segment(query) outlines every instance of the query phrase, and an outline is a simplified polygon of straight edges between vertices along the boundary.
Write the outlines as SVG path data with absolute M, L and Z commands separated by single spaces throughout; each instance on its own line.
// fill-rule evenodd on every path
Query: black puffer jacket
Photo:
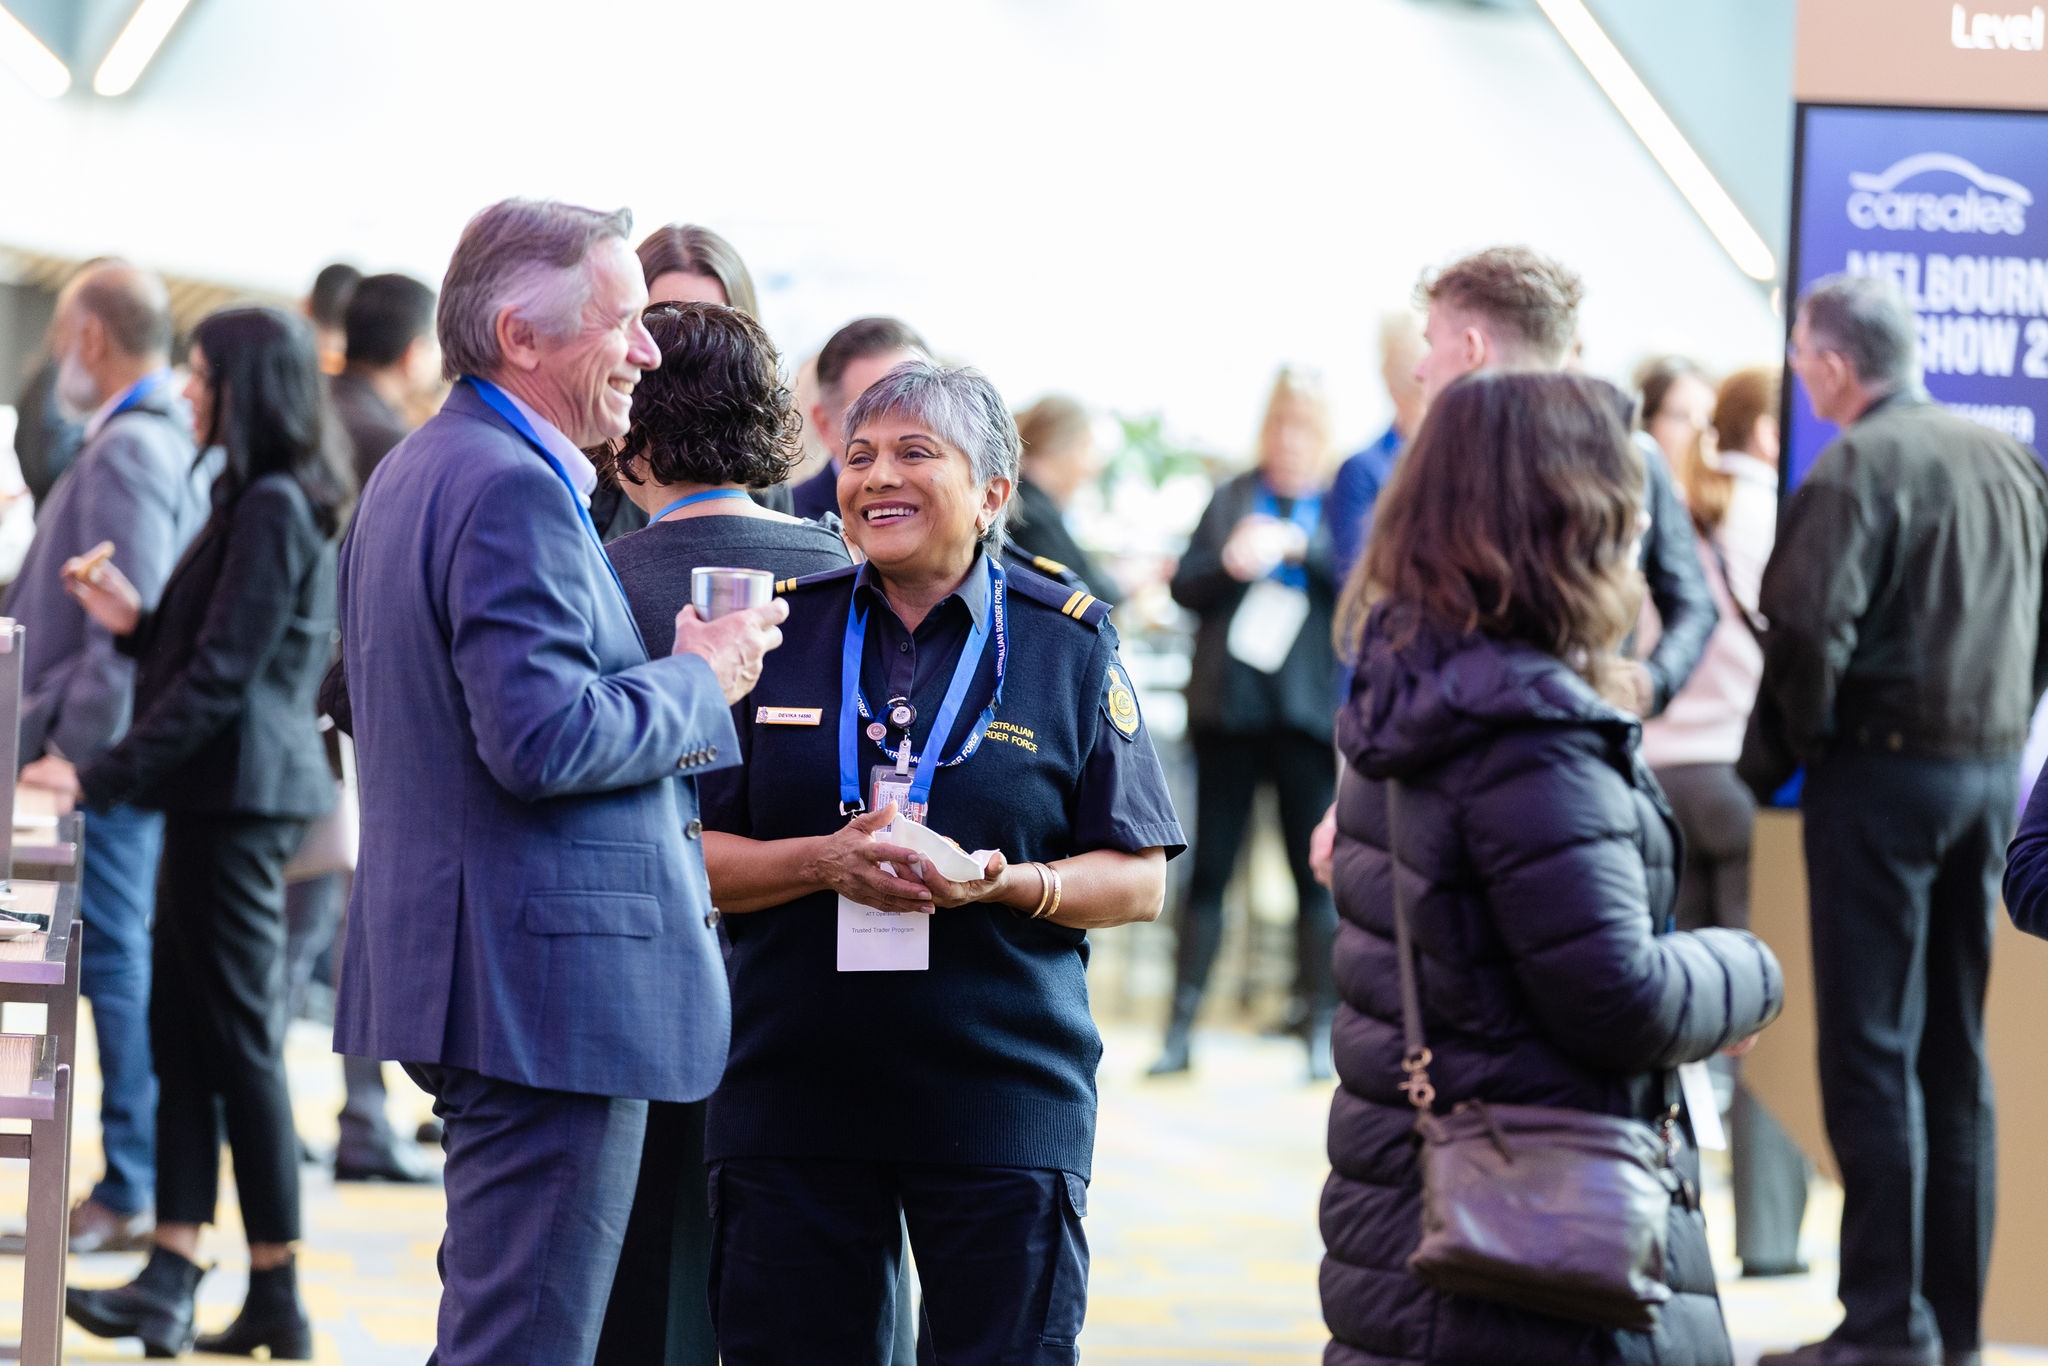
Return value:
M 1390 647 L 1383 607 L 1368 625 L 1363 663 L 1337 732 L 1346 765 L 1339 785 L 1335 883 L 1341 921 L 1334 958 L 1342 1000 L 1334 1030 L 1340 1087 L 1329 1120 L 1330 1177 L 1321 1202 L 1323 1309 L 1332 1335 L 1325 1366 L 1501 1366 L 1509 1362 L 1724 1364 L 1730 1359 L 1701 1218 L 1672 1206 L 1670 1302 L 1655 1335 L 1608 1332 L 1427 1289 L 1404 1269 L 1419 1239 L 1420 1184 L 1409 1103 L 1399 1087 L 1403 1046 L 1389 869 L 1385 779 L 1403 781 L 1401 846 L 1420 961 L 1420 990 L 1440 1111 L 1472 1097 L 1653 1119 L 1663 1094 L 1657 1070 L 1708 1056 L 1774 1019 L 1782 1000 L 1781 974 L 1770 951 L 1746 933 L 1724 930 L 1661 934 L 1676 892 L 1677 830 L 1655 782 L 1637 757 L 1638 723 L 1605 703 L 1557 659 L 1525 646 L 1425 628 L 1400 652 Z

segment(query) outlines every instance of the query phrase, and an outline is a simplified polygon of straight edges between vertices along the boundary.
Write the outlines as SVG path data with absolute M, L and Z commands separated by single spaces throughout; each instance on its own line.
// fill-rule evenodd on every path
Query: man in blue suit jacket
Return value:
M 707 1096 L 722 1075 L 729 1033 L 729 1000 L 701 852 L 694 776 L 740 760 L 728 705 L 753 685 L 784 604 L 703 623 L 686 608 L 674 641 L 643 642 L 587 514 L 595 472 L 580 450 L 625 433 L 633 385 L 660 357 L 639 318 L 647 297 L 626 238 L 631 216 L 515 199 L 484 210 L 464 230 L 441 290 L 437 330 L 454 390 L 441 412 L 387 456 L 369 482 L 341 556 L 343 657 L 360 768 L 363 831 L 340 980 L 335 1046 L 346 1054 L 399 1060 L 433 1096 L 446 1127 L 448 1217 L 436 1362 L 443 1366 L 590 1363 L 633 1192 L 648 1098 L 686 1103 Z

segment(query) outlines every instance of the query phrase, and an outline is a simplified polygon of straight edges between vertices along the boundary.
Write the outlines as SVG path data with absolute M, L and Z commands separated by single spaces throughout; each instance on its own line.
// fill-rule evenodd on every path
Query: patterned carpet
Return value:
M 1102 1112 L 1089 1224 L 1094 1267 L 1083 1357 L 1087 1363 L 1184 1363 L 1190 1366 L 1314 1366 L 1325 1340 L 1317 1300 L 1316 1199 L 1324 1176 L 1323 1129 L 1330 1089 L 1305 1082 L 1301 1047 L 1221 1026 L 1198 1034 L 1196 1074 L 1189 1078 L 1150 1082 L 1141 1076 L 1157 1042 L 1152 1027 L 1111 1022 L 1101 1077 Z M 308 1238 L 300 1259 L 305 1292 L 317 1326 L 317 1361 L 353 1366 L 418 1366 L 431 1350 L 437 1290 L 433 1259 L 443 1211 L 438 1189 L 334 1185 L 317 1167 L 304 1168 Z M 1724 1302 L 1741 1363 L 1759 1351 L 1819 1336 L 1834 1322 L 1832 1228 L 1840 1212 L 1837 1192 L 1817 1190 L 1806 1229 L 1810 1276 L 1757 1282 L 1730 1279 L 1726 1178 L 1710 1171 L 1708 1206 L 1724 1271 Z M 290 1065 L 302 1131 L 317 1149 L 332 1144 L 341 1081 L 322 1029 L 300 1024 L 291 1036 Z M 234 1316 L 247 1268 L 229 1188 L 220 1227 L 209 1234 L 205 1255 L 218 1263 L 202 1285 L 201 1326 L 216 1329 Z M 79 1187 L 97 1172 L 96 1081 L 89 1039 L 81 1052 Z M 73 1261 L 76 1284 L 114 1284 L 133 1276 L 139 1256 L 104 1256 Z M 68 1361 L 138 1360 L 138 1345 L 69 1334 Z M 19 1215 L 27 1186 L 20 1163 L 0 1168 L 0 1220 Z M 393 1070 L 394 1115 L 409 1123 L 427 1114 L 425 1100 Z M 19 1262 L 0 1262 L 0 1301 L 19 1296 Z M 1991 1363 L 2048 1362 L 2048 1352 L 1988 1352 Z M 0 1333 L 12 1328 L 12 1305 L 0 1307 Z

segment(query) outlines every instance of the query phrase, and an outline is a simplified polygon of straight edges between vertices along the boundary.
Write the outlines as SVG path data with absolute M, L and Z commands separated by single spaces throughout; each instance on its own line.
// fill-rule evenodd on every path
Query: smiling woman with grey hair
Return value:
M 791 608 L 784 641 L 740 710 L 743 763 L 703 785 L 706 867 L 730 937 L 734 1020 L 728 1070 L 706 1118 L 714 1231 L 712 1298 L 725 1363 L 881 1360 L 889 1336 L 906 1218 L 924 1286 L 927 1335 L 940 1360 L 1072 1361 L 1086 1297 L 1085 1191 L 1092 1160 L 1099 1037 L 1088 1012 L 1086 931 L 1158 916 L 1168 858 L 1185 844 L 1101 602 L 1000 560 L 1004 518 L 1018 472 L 1019 440 L 1004 400 L 979 372 L 918 362 L 898 367 L 866 391 L 850 411 L 838 499 L 867 564 L 779 584 Z M 801 1267 L 807 1312 L 788 1312 L 788 1271 Z

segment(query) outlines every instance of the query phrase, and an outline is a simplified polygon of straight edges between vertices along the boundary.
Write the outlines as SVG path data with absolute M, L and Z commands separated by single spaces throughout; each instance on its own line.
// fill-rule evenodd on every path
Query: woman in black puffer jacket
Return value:
M 1333 882 L 1341 918 L 1334 959 L 1342 1004 L 1333 1038 L 1340 1080 L 1328 1132 L 1333 1171 L 1321 1201 L 1326 1366 L 1651 1362 L 1672 1366 L 1724 1366 L 1731 1359 L 1701 1217 L 1674 1201 L 1670 1214 L 1669 1301 L 1656 1333 L 1613 1332 L 1429 1289 L 1405 1269 L 1420 1237 L 1420 1179 L 1411 1105 L 1401 1089 L 1403 1042 L 1391 891 L 1386 783 L 1402 783 L 1401 861 L 1408 874 L 1423 1014 L 1439 1114 L 1466 1099 L 1580 1109 L 1655 1122 L 1664 1105 L 1661 1071 L 1743 1042 L 1777 1015 L 1783 982 L 1771 951 L 1741 931 L 1664 932 L 1676 891 L 1677 826 L 1637 752 L 1638 721 L 1600 695 L 1638 596 L 1633 571 L 1641 473 L 1617 414 L 1619 394 L 1599 381 L 1561 375 L 1495 374 L 1464 379 L 1442 393 L 1379 506 L 1367 560 L 1347 595 L 1337 631 L 1359 664 L 1354 691 L 1339 719 L 1340 778 Z

